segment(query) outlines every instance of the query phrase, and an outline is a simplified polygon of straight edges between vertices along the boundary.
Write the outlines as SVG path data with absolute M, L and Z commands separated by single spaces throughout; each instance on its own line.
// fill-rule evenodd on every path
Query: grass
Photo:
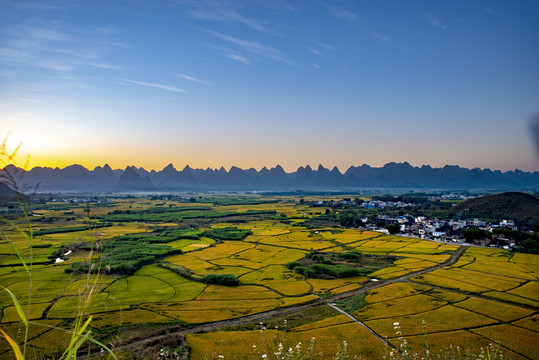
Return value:
M 281 307 L 282 303 L 277 299 L 246 299 L 241 301 L 233 300 L 211 300 L 148 304 L 142 305 L 142 308 L 147 309 L 166 316 L 172 317 L 187 323 L 204 323 L 225 320 L 248 315 Z
M 537 357 L 537 344 L 539 344 L 539 335 L 536 331 L 531 331 L 513 326 L 508 324 L 499 324 L 501 325 L 487 326 L 487 327 L 471 329 L 472 332 L 480 335 L 494 342 L 497 342 L 517 353 L 521 354 L 531 359 Z M 507 338 L 510 333 L 511 338 Z
M 123 278 L 114 283 L 106 289 L 110 299 L 113 299 L 122 305 L 133 305 L 138 304 L 142 301 L 146 303 L 151 302 L 161 302 L 173 297 L 176 294 L 174 288 L 166 282 L 157 278 L 146 276 L 134 275 L 126 278 Z
M 483 359 L 487 358 L 485 353 L 480 357 L 480 348 L 487 349 L 492 342 L 480 336 L 465 330 L 458 330 L 454 331 L 448 331 L 437 333 L 429 333 L 427 336 L 427 342 L 430 352 L 430 358 L 453 359 Z M 416 335 L 414 336 L 406 336 L 407 345 L 413 352 L 417 352 L 423 358 L 428 358 L 424 356 L 425 346 L 425 335 Z M 503 351 L 504 358 L 511 359 L 522 359 L 517 355 L 505 349 Z M 399 338 L 395 337 L 388 340 L 394 346 L 399 347 L 401 342 Z M 500 359 L 499 357 L 495 357 L 490 351 L 491 356 L 490 359 Z M 429 324 L 427 324 L 427 330 L 429 330 Z
M 483 295 L 494 299 L 498 299 L 506 301 L 509 301 L 516 304 L 521 304 L 535 307 L 539 307 L 539 302 L 526 298 L 516 295 L 505 292 L 494 291 L 490 291 L 482 294 Z
M 363 322 L 368 326 L 382 336 L 389 338 L 394 337 L 394 333 L 393 322 L 399 322 L 402 326 L 402 333 L 405 337 L 423 334 L 423 329 L 421 325 L 423 320 L 429 325 L 428 331 L 433 332 L 459 330 L 477 326 L 496 324 L 497 320 L 449 305 L 437 309 L 412 315 L 398 316 L 389 319 L 369 320 Z
M 313 288 L 313 293 L 320 295 L 322 295 L 328 292 L 332 294 L 335 294 L 339 291 L 336 289 L 340 289 L 347 286 L 347 291 L 356 289 L 360 288 L 362 283 L 363 283 L 368 279 L 361 277 L 355 277 L 340 279 L 308 279 L 307 281 Z
M 336 325 L 351 323 L 353 321 L 345 315 L 338 315 L 332 317 L 303 325 L 295 327 L 290 330 L 295 331 L 304 331 L 322 328 L 329 327 Z
M 467 296 L 459 293 L 451 292 L 443 290 L 435 289 L 431 289 L 424 292 L 424 293 L 435 298 L 445 301 L 451 304 L 456 303 L 463 301 L 469 297 Z
M 169 270 L 158 267 L 154 265 L 150 265 L 142 268 L 134 275 L 120 279 L 104 290 L 109 294 L 109 299 L 113 299 L 124 305 L 136 305 L 146 303 L 168 301 L 183 301 L 195 299 L 206 287 L 206 285 L 188 280 Z
M 291 347 L 297 351 L 296 345 L 300 343 L 299 347 L 303 350 L 308 350 L 312 339 L 316 339 L 313 344 L 311 359 L 324 359 L 331 358 L 342 349 L 343 340 L 347 342 L 348 352 L 362 357 L 371 359 L 382 358 L 386 351 L 383 343 L 358 324 L 350 322 L 336 324 L 328 326 L 327 321 L 323 321 L 319 323 L 314 323 L 312 328 L 303 330 L 295 329 L 284 334 L 276 330 L 265 330 L 262 338 L 260 331 L 235 331 L 198 334 L 189 334 L 186 339 L 192 349 L 191 359 L 217 358 L 222 354 L 234 354 L 235 359 L 248 359 L 259 358 L 264 354 L 277 352 L 281 342 L 285 351 Z
M 148 236 L 134 235 L 124 235 L 102 242 L 100 245 L 101 254 L 95 259 L 81 262 L 72 262 L 70 270 L 80 273 L 103 273 L 129 275 L 133 274 L 144 265 L 154 263 L 163 257 L 181 252 L 181 251 L 167 245 L 155 244 L 151 243 Z M 93 244 L 82 244 L 77 248 L 83 250 L 90 250 Z M 174 240 L 177 237 L 173 236 Z
M 232 241 L 226 241 L 221 244 L 217 244 L 216 246 L 202 250 L 199 252 L 191 254 L 193 256 L 203 260 L 213 260 L 225 258 L 237 253 L 240 253 L 255 246 L 254 244 Z
M 508 293 L 520 296 L 525 298 L 534 300 L 535 301 L 539 301 L 539 282 L 535 281 L 532 281 L 512 290 L 508 291 Z
M 167 244 L 173 248 L 188 252 L 157 259 L 157 264 L 143 265 L 131 275 L 105 275 L 98 278 L 84 274 L 65 274 L 64 269 L 76 261 L 87 258 L 88 252 L 71 253 L 61 264 L 33 265 L 35 296 L 30 317 L 37 320 L 52 301 L 59 298 L 48 314 L 49 318 L 57 317 L 69 322 L 76 316 L 79 296 L 87 289 L 87 276 L 97 294 L 88 306 L 87 313 L 94 314 L 90 326 L 107 334 L 118 331 L 129 336 L 138 336 L 151 327 L 146 324 L 166 324 L 170 322 L 198 323 L 230 319 L 314 300 L 317 295 L 326 296 L 360 288 L 366 277 L 339 279 L 307 279 L 284 268 L 284 264 L 302 259 L 311 249 L 324 248 L 323 255 L 330 257 L 339 252 L 358 250 L 365 253 L 397 255 L 395 265 L 369 275 L 390 278 L 446 261 L 456 247 L 414 239 L 356 230 L 323 228 L 310 230 L 269 219 L 244 222 L 215 224 L 213 220 L 197 225 L 201 218 L 182 220 L 180 227 L 196 225 L 203 229 L 217 229 L 231 227 L 254 232 L 243 240 L 226 240 L 218 244 L 209 238 L 171 240 Z M 420 344 L 422 337 L 421 319 L 426 319 L 434 348 L 449 343 L 442 338 L 444 333 L 455 344 L 485 345 L 484 338 L 464 328 L 494 329 L 503 322 L 512 322 L 506 331 L 516 328 L 537 332 L 537 316 L 522 307 L 505 305 L 495 301 L 496 297 L 518 303 L 539 307 L 536 288 L 539 265 L 538 257 L 526 254 L 512 254 L 495 249 L 472 249 L 467 250 L 459 263 L 463 267 L 426 274 L 419 281 L 491 296 L 493 301 L 482 300 L 413 283 L 396 283 L 370 290 L 358 306 L 366 306 L 354 314 L 391 340 L 397 342 L 392 326 L 393 321 L 403 322 L 403 332 L 410 336 L 410 343 Z M 317 349 L 327 355 L 334 356 L 343 339 L 349 341 L 350 348 L 367 358 L 384 357 L 379 351 L 385 347 L 375 340 L 378 348 L 368 352 L 370 337 L 362 338 L 351 321 L 329 320 L 335 316 L 318 307 L 310 315 L 296 321 L 289 314 L 289 343 L 302 340 L 305 350 L 312 336 L 317 337 Z M 30 247 L 23 236 L 12 232 L 15 245 L 24 258 L 43 259 L 63 245 L 69 246 L 80 241 L 91 241 L 96 232 L 106 242 L 126 234 L 141 234 L 150 242 L 165 228 L 176 229 L 179 223 L 125 223 L 96 230 L 43 235 L 33 245 L 47 244 L 47 248 Z M 195 278 L 210 274 L 236 273 L 242 283 L 236 287 L 215 286 L 188 280 L 174 272 L 156 265 L 168 262 L 190 270 Z M 248 210 L 276 210 L 292 218 L 309 211 L 289 203 L 224 205 L 216 207 L 208 203 L 212 213 L 244 213 Z M 27 276 L 21 266 L 0 267 L 0 278 L 20 299 L 27 291 Z M 131 208 L 141 213 L 158 202 L 143 198 L 114 200 L 111 207 L 100 209 L 100 215 L 116 210 L 125 211 Z M 5 293 L 0 293 L 0 308 L 4 309 L 2 328 L 17 319 L 11 298 Z M 0 241 L 0 264 L 18 264 L 18 258 L 10 254 L 10 245 Z M 44 348 L 61 330 L 41 332 L 32 342 Z M 248 331 L 241 331 L 241 340 L 248 348 L 241 350 L 237 358 L 254 356 Z M 74 205 L 62 204 L 66 210 L 48 210 L 46 215 L 61 218 L 67 210 L 82 213 Z M 55 220 L 40 229 L 76 226 L 80 224 Z M 219 332 L 220 341 L 235 341 L 229 332 Z M 351 345 L 355 337 L 367 340 L 368 345 Z M 282 320 L 267 321 L 267 327 L 282 326 Z M 206 354 L 206 350 L 193 345 L 194 354 Z M 253 339 L 261 337 L 258 328 L 254 325 Z M 203 210 L 191 210 L 176 212 L 182 215 Z M 526 342 L 516 337 L 515 342 Z M 225 217 L 218 220 L 233 220 Z
M 234 300 L 238 301 L 240 300 L 263 299 L 279 298 L 281 296 L 276 293 L 263 287 L 246 285 L 239 287 L 232 287 L 213 285 L 209 285 L 196 299 L 200 301 L 217 300 Z
M 2 329 L 17 343 L 21 345 L 26 342 L 28 356 L 25 355 L 20 359 L 29 358 L 32 350 L 31 345 L 27 339 L 25 342 L 25 337 L 28 339 L 32 339 L 40 336 L 48 331 L 53 327 L 57 327 L 61 325 L 63 321 L 55 320 L 40 320 L 39 323 L 28 322 L 28 333 L 25 332 L 26 328 L 24 324 L 19 321 L 18 323 L 2 324 Z M 0 356 L 13 359 L 13 352 L 7 352 L 10 347 L 4 336 L 0 337 Z
M 389 254 L 392 255 L 402 257 L 410 258 L 423 260 L 438 263 L 442 263 L 449 259 L 451 255 L 436 255 L 422 254 L 398 253 L 393 253 Z
M 347 231 L 338 234 L 322 235 L 328 239 L 333 239 L 338 242 L 344 244 L 348 244 L 380 236 L 380 233 L 376 232 L 365 231 L 361 232 L 355 231 Z
M 58 319 L 56 318 L 65 319 L 72 319 L 76 317 L 79 310 L 84 304 L 80 296 L 69 296 L 67 297 L 62 297 L 53 305 L 48 314 L 48 318 Z M 115 311 L 128 308 L 128 305 L 122 304 L 118 301 L 113 299 L 107 299 L 108 294 L 104 293 L 100 293 L 92 297 L 91 302 L 87 307 L 86 312 L 90 314 L 101 312 Z
M 420 294 L 411 296 L 368 305 L 359 311 L 352 312 L 354 316 L 361 321 L 386 318 L 387 319 L 392 319 L 397 317 L 421 313 L 439 308 L 446 305 L 447 302 L 427 295 Z
M 351 314 L 364 308 L 368 305 L 365 299 L 367 294 L 360 294 L 341 299 L 335 302 L 336 306 L 348 313 Z
M 424 286 L 406 283 L 397 282 L 388 285 L 374 290 L 370 290 L 367 295 L 366 300 L 370 304 L 379 302 L 383 302 L 388 300 L 411 296 L 424 292 L 430 289 L 430 288 Z
M 251 272 L 240 277 L 240 281 L 244 284 L 263 285 L 285 295 L 294 296 L 304 295 L 311 291 L 311 286 L 305 281 L 304 277 L 295 273 L 280 265 L 270 265 L 262 269 Z
M 395 262 L 395 264 L 405 269 L 414 270 L 414 271 L 430 267 L 437 265 L 438 264 L 433 262 L 427 261 L 410 261 L 412 262 L 400 263 Z
M 512 262 L 520 264 L 531 264 L 537 266 L 537 259 L 536 255 L 532 254 L 520 253 L 516 253 L 511 256 L 511 257 L 509 261 Z
M 524 266 L 514 263 L 497 261 L 499 262 L 483 261 L 476 261 L 466 265 L 462 266 L 462 269 L 469 270 L 477 271 L 485 273 L 496 274 L 511 277 L 515 277 L 519 279 L 526 280 L 537 280 L 537 276 L 538 274 L 531 271 Z
M 182 239 L 170 242 L 167 245 L 180 250 L 184 253 L 197 250 L 200 250 L 209 246 L 215 243 L 213 239 L 202 237 L 198 240 Z
M 112 312 L 108 312 L 94 315 L 94 318 L 91 324 L 93 328 L 101 330 L 126 326 L 144 324 L 167 323 L 176 321 L 174 319 L 161 315 L 151 311 L 140 309 L 134 309 L 136 310 L 131 310 Z
M 51 302 L 57 297 L 59 293 L 63 292 L 65 286 L 73 278 L 69 274 L 65 274 L 62 267 L 33 267 L 32 271 L 33 281 L 33 294 L 31 303 L 38 303 Z M 28 282 L 27 273 L 23 271 L 19 271 L 16 276 L 10 275 L 11 280 L 16 280 L 16 282 L 3 282 L 2 285 L 8 287 L 13 293 L 23 304 L 27 304 L 26 300 L 28 289 Z M 4 290 L 0 294 L 0 306 L 12 305 L 12 301 L 11 297 Z
M 369 274 L 370 277 L 387 279 L 397 277 L 407 273 L 412 272 L 412 270 L 402 267 L 394 265 L 386 268 L 381 269 L 376 271 Z
M 37 334 L 31 334 L 31 330 L 37 327 L 45 328 L 45 335 L 56 331 L 55 342 L 45 342 L 49 345 L 55 343 L 59 348 L 60 358 L 70 359 L 75 356 L 83 344 L 92 342 L 107 350 L 110 356 L 116 358 L 110 349 L 92 337 L 91 331 L 86 331 L 91 320 L 91 316 L 86 319 L 88 303 L 89 300 L 93 300 L 91 292 L 79 297 L 75 313 L 70 317 L 74 319 L 70 330 L 61 329 L 57 327 L 58 323 L 54 325 L 46 324 L 45 322 L 37 323 L 30 322 L 34 317 L 44 313 L 47 307 L 32 305 L 40 298 L 46 297 L 51 289 L 56 290 L 54 285 L 49 283 L 43 278 L 40 282 L 33 270 L 33 245 L 34 235 L 32 226 L 29 216 L 27 204 L 23 202 L 22 197 L 9 173 L 5 172 L 0 174 L 3 184 L 7 180 L 10 188 L 20 196 L 19 203 L 23 215 L 22 220 L 24 228 L 13 221 L 0 218 L 5 225 L 15 229 L 16 233 L 23 235 L 29 248 L 29 259 L 27 260 L 23 257 L 9 236 L 2 230 L 3 238 L 11 245 L 14 252 L 20 260 L 20 264 L 25 269 L 28 276 L 26 306 L 26 315 L 16 295 L 6 288 L 2 288 L 10 295 L 14 307 L 20 320 L 24 326 L 24 338 L 21 331 L 15 335 L 10 335 L 5 330 L 1 329 L 4 341 L 8 342 L 13 353 L 18 360 L 27 359 L 27 350 L 30 346 L 40 348 L 39 342 L 44 337 Z M 0 158 L 5 157 L 5 141 L 0 148 Z M 12 288 L 16 288 L 21 282 L 12 284 Z M 31 296 L 37 291 L 40 296 Z M 18 344 L 23 346 L 22 352 Z M 89 227 L 91 225 L 88 217 Z M 10 312 L 5 313 L 9 316 Z M 36 286 L 33 285 L 36 280 Z
M 434 271 L 433 273 L 429 273 L 412 277 L 411 280 L 427 284 L 430 284 L 447 288 L 457 289 L 465 292 L 476 293 L 482 293 L 490 290 L 489 288 L 460 280 L 450 278 L 447 273 L 441 273 Z M 447 275 L 445 276 L 439 276 L 441 275 Z
M 3 315 L 1 319 L 2 323 L 17 322 L 21 320 L 15 305 L 11 305 L 2 309 L 2 315 Z M 45 303 L 33 303 L 30 309 L 30 313 L 26 316 L 28 320 L 37 320 L 41 319 L 45 310 L 51 303 L 47 302 Z
M 260 269 L 266 266 L 265 264 L 246 260 L 240 259 L 234 256 L 232 256 L 232 257 L 214 260 L 211 260 L 212 264 L 223 266 L 231 266 L 242 267 L 248 269 L 255 270 Z
M 538 315 L 537 313 L 533 315 L 513 322 L 512 325 L 514 325 L 520 327 L 537 332 L 539 332 L 539 313 Z
M 266 260 L 274 256 L 280 252 L 284 249 L 273 246 L 263 245 L 259 245 L 250 249 L 242 252 L 234 256 L 234 258 L 239 259 L 255 262 L 261 263 Z
M 319 297 L 315 295 L 304 295 L 306 296 L 285 297 L 283 297 L 279 299 L 281 302 L 283 307 L 285 307 L 299 304 L 306 303 L 320 299 L 319 298 Z
M 261 263 L 266 264 L 270 264 L 279 265 L 298 260 L 302 258 L 306 255 L 305 251 L 294 249 L 285 249 L 262 261 Z
M 528 316 L 534 313 L 534 311 L 515 306 L 487 300 L 476 298 L 470 298 L 455 305 L 462 308 L 506 322 L 508 322 Z

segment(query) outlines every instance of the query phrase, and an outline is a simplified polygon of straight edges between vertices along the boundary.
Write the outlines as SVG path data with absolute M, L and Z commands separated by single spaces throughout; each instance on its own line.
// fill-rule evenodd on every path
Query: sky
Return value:
M 271 167 L 280 164 L 287 171 L 294 171 L 300 166 L 338 166 L 341 171 L 364 164 L 380 167 L 389 162 L 408 162 L 414 166 L 429 165 L 439 168 L 445 164 L 504 170 L 539 171 L 539 154 L 534 153 L 531 125 L 539 110 L 539 2 L 535 0 L 451 0 L 405 0 L 307 1 L 254 0 L 236 1 L 206 0 L 94 0 L 0 0 L 0 139 L 7 140 L 7 149 L 13 150 L 22 142 L 17 165 L 24 165 L 23 155 L 31 155 L 30 166 L 62 167 L 77 163 L 91 169 L 108 163 L 112 168 L 124 168 L 129 165 L 159 170 L 171 162 L 178 170 L 188 165 L 194 168 Z

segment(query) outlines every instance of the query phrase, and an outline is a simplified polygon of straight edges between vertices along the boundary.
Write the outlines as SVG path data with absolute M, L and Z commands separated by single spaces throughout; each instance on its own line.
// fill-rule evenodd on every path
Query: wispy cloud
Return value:
M 377 39 L 381 41 L 389 41 L 389 37 L 385 35 L 374 31 L 368 30 L 367 31 L 367 32 Z
M 60 31 L 56 29 L 44 28 L 38 28 L 32 30 L 30 36 L 37 40 L 44 41 L 67 41 L 72 39 L 72 36 L 64 32 Z
M 351 11 L 343 7 L 328 5 L 326 4 L 322 6 L 324 6 L 332 16 L 342 20 L 353 21 L 358 21 L 359 19 L 357 15 Z
M 315 69 L 319 69 L 320 67 L 320 65 L 316 64 L 312 64 Z
M 333 48 L 334 47 L 328 44 L 316 41 L 315 42 L 318 46 L 327 50 L 332 50 Z
M 235 54 L 229 53 L 230 54 L 225 54 L 225 56 L 236 61 L 246 64 L 251 65 L 251 62 L 246 57 Z
M 173 92 L 182 93 L 188 93 L 188 91 L 177 87 L 172 85 L 167 85 L 152 83 L 145 82 L 132 80 L 121 78 L 119 79 L 122 80 L 122 81 L 133 84 L 145 86 L 156 88 Z
M 204 1 L 196 0 L 194 1 L 186 1 L 183 3 L 192 8 L 188 13 L 193 17 L 198 19 L 218 21 L 228 23 L 238 23 L 259 31 L 268 31 L 261 21 L 250 17 L 243 16 L 240 12 L 243 6 L 242 2 L 219 1 L 207 0 Z
M 225 34 L 214 32 L 209 32 L 220 39 L 231 43 L 240 47 L 244 50 L 252 54 L 272 59 L 281 62 L 292 65 L 294 65 L 294 63 L 288 59 L 277 50 L 273 48 L 254 41 L 246 40 L 230 36 Z
M 18 1 L 11 4 L 14 7 L 21 9 L 27 10 L 52 11 L 57 11 L 62 10 L 62 6 L 59 5 L 61 4 L 54 4 L 50 2 L 36 1 Z
M 219 53 L 224 56 L 230 59 L 237 61 L 241 63 L 250 65 L 252 64 L 250 60 L 245 56 L 239 54 L 235 51 L 229 48 L 218 47 L 216 46 L 210 46 L 214 49 Z
M 70 27 L 68 31 L 60 22 L 42 24 L 39 20 L 35 20 L 28 24 L 23 24 L 10 27 L 6 32 L 6 40 L 0 50 L 0 58 L 4 61 L 16 65 L 22 65 L 45 69 L 63 73 L 75 71 L 84 66 L 89 66 L 101 68 L 114 68 L 100 60 L 102 52 L 109 46 L 102 44 L 92 36 L 96 34 L 95 29 Z M 86 34 L 82 38 L 79 34 Z
M 89 63 L 90 66 L 102 69 L 111 70 L 122 70 L 123 68 L 123 67 L 116 65 L 105 63 Z
M 317 41 L 314 40 L 310 41 L 314 44 L 316 45 L 314 46 L 306 46 L 307 49 L 312 53 L 316 55 L 323 55 L 323 50 L 333 50 L 333 47 L 330 45 Z
M 72 63 L 59 60 L 55 61 L 54 60 L 50 60 L 45 62 L 41 62 L 40 67 L 51 70 L 61 72 L 71 72 L 75 70 L 75 69 L 80 65 L 76 63 Z
M 198 83 L 203 84 L 208 84 L 208 82 L 204 80 L 187 75 L 183 74 L 175 74 L 179 77 L 183 78 L 183 79 Z
M 447 24 L 446 26 L 441 19 L 435 15 L 431 14 L 428 14 L 425 16 L 428 22 L 431 26 L 440 28 L 445 29 L 447 28 Z
M 308 50 L 312 53 L 316 55 L 320 55 L 322 54 L 320 50 L 310 47 L 307 47 Z

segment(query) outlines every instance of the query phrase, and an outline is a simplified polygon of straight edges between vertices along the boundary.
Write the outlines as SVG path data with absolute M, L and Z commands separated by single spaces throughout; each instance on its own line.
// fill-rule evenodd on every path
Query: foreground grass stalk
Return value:
M 17 360 L 29 359 L 28 351 L 29 329 L 30 325 L 37 326 L 43 326 L 62 331 L 66 330 L 59 327 L 47 325 L 29 321 L 31 317 L 33 282 L 33 246 L 34 234 L 27 203 L 24 198 L 24 191 L 18 187 L 17 182 L 13 175 L 2 169 L 9 164 L 14 164 L 14 158 L 21 145 L 10 155 L 6 150 L 7 137 L 0 145 L 0 181 L 8 186 L 16 196 L 22 213 L 18 219 L 22 219 L 24 226 L 6 218 L 0 216 L 0 222 L 20 234 L 26 241 L 28 245 L 29 259 L 25 259 L 13 241 L 4 229 L 0 229 L 2 237 L 7 241 L 28 275 L 28 298 L 26 306 L 26 314 L 15 294 L 5 287 L 0 287 L 8 292 L 19 317 L 25 327 L 25 333 L 21 351 L 19 344 L 1 328 L 0 333 L 8 342 Z M 67 331 L 71 335 L 69 343 L 58 360 L 75 360 L 79 351 L 83 345 L 93 343 L 109 353 L 109 357 L 117 359 L 111 349 L 92 337 L 92 333 L 88 328 L 92 320 L 92 315 L 84 321 L 99 274 L 91 284 L 91 268 L 87 275 L 87 283 L 77 310 L 77 314 L 71 331 Z M 88 203 L 87 208 L 89 230 L 92 226 Z M 91 261 L 95 244 L 95 235 L 92 239 L 92 249 L 89 260 Z M 34 352 L 34 359 L 38 357 Z

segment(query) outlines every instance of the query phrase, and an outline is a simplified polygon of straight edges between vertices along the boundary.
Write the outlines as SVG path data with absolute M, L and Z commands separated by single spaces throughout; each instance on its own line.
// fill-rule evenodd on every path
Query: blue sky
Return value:
M 158 170 L 167 165 L 201 167 L 239 166 L 243 168 L 282 165 L 288 172 L 305 165 L 345 168 L 366 163 L 376 167 L 391 161 L 434 166 L 454 164 L 472 168 L 539 170 L 539 162 L 533 151 L 529 121 L 539 110 L 539 2 L 530 0 L 508 1 L 200 1 L 167 0 L 159 1 L 0 1 L 0 137 L 11 131 L 10 144 L 23 141 L 23 151 L 32 155 L 31 166 L 66 166 L 76 162 L 91 167 L 107 163 L 118 169 L 130 164 Z

